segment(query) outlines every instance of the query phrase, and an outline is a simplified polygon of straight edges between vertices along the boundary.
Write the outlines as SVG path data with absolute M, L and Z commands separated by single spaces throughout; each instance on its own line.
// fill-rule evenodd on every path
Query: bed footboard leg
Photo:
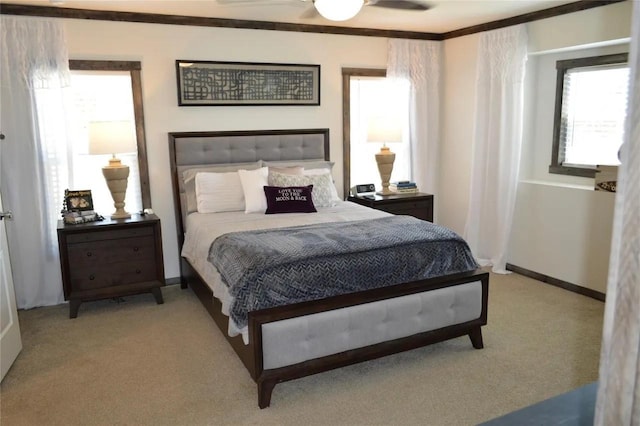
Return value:
M 258 383 L 258 400 L 259 408 L 262 409 L 268 407 L 270 403 L 272 392 L 277 382 L 276 380 L 258 380 L 257 385 Z
M 481 349 L 485 346 L 483 346 L 483 341 L 481 329 L 482 328 L 479 327 L 475 328 L 468 334 L 471 341 L 472 345 L 475 349 Z

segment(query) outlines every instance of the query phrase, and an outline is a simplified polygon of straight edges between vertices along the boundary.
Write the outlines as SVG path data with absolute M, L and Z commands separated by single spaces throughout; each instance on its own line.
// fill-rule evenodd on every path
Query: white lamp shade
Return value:
M 326 19 L 334 21 L 344 21 L 353 18 L 360 10 L 364 4 L 364 0 L 314 0 L 315 9 Z
M 137 149 L 135 129 L 134 125 L 132 121 L 97 121 L 89 123 L 89 153 L 93 155 L 125 153 L 135 152 Z
M 367 142 L 386 143 L 402 142 L 402 130 L 399 121 L 393 117 L 384 116 L 372 118 L 368 121 L 367 132 Z

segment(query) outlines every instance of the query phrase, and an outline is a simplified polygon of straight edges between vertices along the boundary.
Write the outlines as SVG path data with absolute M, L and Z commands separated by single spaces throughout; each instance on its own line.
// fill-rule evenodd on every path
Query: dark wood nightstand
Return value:
M 377 195 L 373 194 L 369 195 L 349 196 L 347 200 L 369 207 L 380 210 L 399 215 L 410 215 L 423 220 L 433 222 L 433 195 L 422 193 L 415 193 L 411 194 L 396 194 L 385 196 Z
M 149 292 L 153 294 L 157 303 L 162 305 L 163 299 L 160 287 L 165 284 L 161 235 L 160 219 L 152 214 L 143 215 L 133 214 L 131 218 L 114 220 L 107 218 L 103 221 L 80 224 L 66 224 L 60 219 L 57 229 L 64 295 L 65 299 L 70 301 L 70 318 L 77 317 L 79 307 L 82 302 Z

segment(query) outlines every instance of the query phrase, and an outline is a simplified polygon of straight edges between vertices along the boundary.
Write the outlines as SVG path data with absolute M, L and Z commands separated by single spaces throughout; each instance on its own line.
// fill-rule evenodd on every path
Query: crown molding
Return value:
M 6 3 L 0 3 L 0 14 L 75 19 L 82 19 L 161 24 L 266 30 L 332 34 L 407 39 L 432 40 L 439 41 L 543 19 L 630 0 L 580 0 L 575 2 L 534 12 L 442 33 L 389 30 L 366 28 L 359 28 L 260 21 L 174 15 L 96 10 L 48 6 L 41 6 Z
M 109 11 L 46 6 L 26 5 L 7 3 L 0 3 L 0 14 L 61 18 L 116 21 L 160 24 L 248 29 L 286 31 L 381 37 L 430 40 L 442 40 L 442 35 L 435 33 L 404 31 L 345 27 L 274 22 L 203 17 L 146 13 Z
M 593 8 L 630 0 L 582 0 L 554 7 L 512 17 L 451 31 L 440 34 L 445 40 L 481 32 L 493 30 L 520 24 L 572 13 Z

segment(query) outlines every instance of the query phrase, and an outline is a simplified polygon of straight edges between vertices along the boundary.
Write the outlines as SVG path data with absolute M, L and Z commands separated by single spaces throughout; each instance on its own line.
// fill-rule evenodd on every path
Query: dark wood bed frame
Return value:
M 249 334 L 249 344 L 245 345 L 241 336 L 230 337 L 227 332 L 229 318 L 221 312 L 221 302 L 213 296 L 212 291 L 188 261 L 180 257 L 181 288 L 190 286 L 244 364 L 258 388 L 258 404 L 261 409 L 269 406 L 273 389 L 277 383 L 291 380 L 404 351 L 462 336 L 468 335 L 474 348 L 483 349 L 481 326 L 487 325 L 487 314 L 489 274 L 480 270 L 444 276 L 381 288 L 353 293 L 312 301 L 249 312 L 248 322 Z M 262 324 L 382 300 L 468 283 L 480 281 L 482 285 L 482 309 L 480 317 L 475 320 L 339 353 L 275 369 L 264 369 L 262 351 Z M 272 131 L 210 132 L 191 132 L 169 133 L 170 157 L 179 245 L 181 251 L 184 240 L 181 205 L 179 193 L 175 143 L 181 137 L 200 137 L 238 135 L 297 134 L 308 130 L 276 130 Z M 328 129 L 312 129 L 311 132 L 326 131 L 325 159 L 328 159 Z

